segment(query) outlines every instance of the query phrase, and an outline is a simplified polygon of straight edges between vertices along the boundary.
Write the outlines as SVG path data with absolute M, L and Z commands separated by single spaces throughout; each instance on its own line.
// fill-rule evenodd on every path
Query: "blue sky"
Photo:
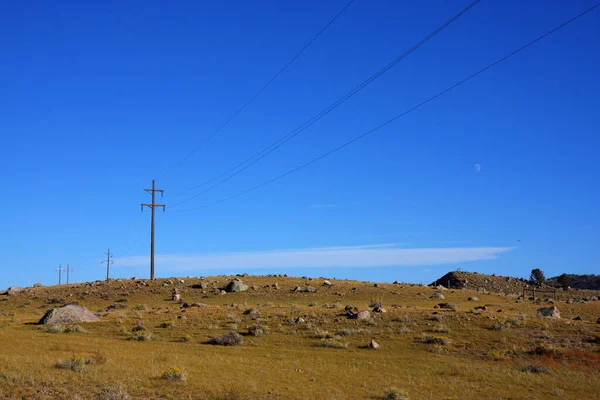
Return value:
M 340 107 L 263 160 L 217 188 L 179 207 L 168 207 L 197 192 L 173 195 L 215 176 L 291 131 L 383 67 L 466 6 L 468 2 L 357 0 L 243 112 L 181 165 L 176 165 L 243 105 L 347 3 L 347 0 L 292 2 L 263 1 L 183 2 L 4 2 L 0 7 L 0 128 L 4 152 L 0 162 L 3 180 L 0 246 L 4 268 L 0 286 L 56 283 L 58 264 L 71 264 L 73 281 L 101 280 L 105 274 L 101 260 L 108 247 L 116 254 L 112 277 L 149 276 L 149 210 L 139 211 L 153 178 L 165 193 L 166 212 L 157 213 L 157 277 L 228 273 L 281 273 L 386 281 L 431 282 L 452 268 L 525 277 L 535 267 L 547 273 L 598 273 L 600 167 L 597 163 L 600 92 L 600 9 L 594 11 L 514 57 L 416 111 L 343 150 L 266 187 L 227 202 L 194 211 L 185 211 L 232 195 L 274 177 L 374 127 L 462 79 L 591 6 L 594 1 L 482 1 L 454 23 Z

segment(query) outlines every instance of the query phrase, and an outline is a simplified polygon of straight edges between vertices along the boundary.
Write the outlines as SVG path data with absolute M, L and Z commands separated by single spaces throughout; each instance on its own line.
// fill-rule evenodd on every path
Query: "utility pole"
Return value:
M 109 274 L 110 264 L 114 262 L 111 255 L 110 249 L 109 248 L 107 253 L 107 258 L 104 262 L 103 260 L 102 263 L 106 263 L 107 269 L 106 281 L 110 280 L 109 279 Z M 114 254 L 113 255 L 114 257 Z
M 152 198 L 152 204 L 141 204 L 142 211 L 145 206 L 151 208 L 151 244 L 150 275 L 150 279 L 154 281 L 154 247 L 155 225 L 155 207 L 162 207 L 164 212 L 166 205 L 164 204 L 155 204 L 155 192 L 160 192 L 162 198 L 164 190 L 155 189 L 155 180 L 152 180 L 152 189 L 143 189 L 147 192 L 151 194 Z
M 64 268 L 62 268 L 62 264 L 59 264 L 59 267 L 57 268 L 56 269 L 57 272 L 58 270 L 59 278 L 58 284 L 61 285 L 61 273 L 63 270 L 67 270 Z
M 74 270 L 70 268 L 68 263 L 66 268 L 67 276 L 66 283 L 69 284 L 69 271 L 70 271 Z

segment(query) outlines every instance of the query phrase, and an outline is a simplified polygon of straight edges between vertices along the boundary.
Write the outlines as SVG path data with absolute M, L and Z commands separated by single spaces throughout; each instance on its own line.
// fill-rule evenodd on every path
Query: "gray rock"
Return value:
M 11 296 L 16 295 L 22 292 L 23 290 L 24 289 L 18 286 L 10 286 L 7 291 L 7 295 Z
M 468 298 L 468 301 L 478 301 L 480 300 L 476 297 L 472 297 Z
M 238 279 L 234 279 L 228 284 L 226 288 L 226 292 L 239 292 L 248 290 L 248 286 Z
M 244 311 L 243 314 L 246 315 L 252 315 L 260 313 L 258 312 L 260 311 L 256 308 L 251 308 L 249 309 Z
M 324 280 L 323 285 L 326 286 L 330 286 L 332 285 L 330 281 L 328 280 Z
M 317 291 L 317 289 L 311 286 L 305 286 L 307 287 L 303 290 L 308 293 L 313 293 Z
M 200 283 L 192 285 L 191 287 L 195 289 L 206 289 L 207 287 L 207 286 L 206 282 L 202 281 Z
M 381 306 L 379 305 L 377 306 L 375 306 L 373 310 L 376 313 L 387 313 L 387 310 Z
M 38 282 L 39 283 L 36 283 L 32 286 L 35 288 L 42 287 L 42 284 Z
M 371 314 L 369 310 L 363 310 L 356 314 L 356 319 L 361 320 L 366 320 L 371 318 Z
M 445 297 L 441 292 L 437 292 L 435 293 L 430 297 L 433 299 L 445 299 Z
M 368 348 L 375 349 L 379 349 L 380 345 L 374 340 L 372 339 L 369 344 L 368 347 Z
M 99 318 L 84 307 L 75 305 L 66 305 L 66 306 L 55 308 L 49 311 L 43 316 L 39 322 L 41 324 L 57 324 L 87 322 L 92 322 L 99 321 Z
M 537 312 L 538 316 L 556 318 L 561 318 L 560 313 L 556 306 L 551 306 L 553 307 L 541 308 L 537 309 Z

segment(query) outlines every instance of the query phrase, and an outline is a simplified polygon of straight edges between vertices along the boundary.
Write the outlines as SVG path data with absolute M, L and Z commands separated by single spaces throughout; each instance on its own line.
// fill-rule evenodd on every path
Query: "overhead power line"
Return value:
M 450 86 L 433 96 L 412 107 L 370 130 L 342 144 L 319 156 L 284 173 L 269 180 L 233 195 L 201 206 L 180 211 L 192 211 L 202 209 L 231 200 L 266 186 L 321 160 L 390 124 L 449 92 L 501 63 L 520 52 L 582 17 L 600 6 L 600 3 L 598 3 L 584 11 L 531 41 L 465 78 Z
M 355 0 L 351 0 L 314 36 L 269 80 L 247 101 L 239 108 L 221 125 L 211 134 L 194 148 L 185 157 L 180 160 L 169 170 L 164 173 L 163 178 L 173 169 L 181 165 L 191 157 L 205 144 L 224 129 L 228 125 L 265 90 L 294 62 L 338 19 Z
M 265 148 L 216 177 L 202 183 L 179 194 L 196 189 L 225 176 L 238 168 L 238 170 L 232 173 L 206 189 L 186 199 L 175 203 L 170 207 L 172 208 L 188 202 L 200 196 L 205 193 L 214 189 L 250 167 L 270 154 L 328 114 L 359 92 L 393 67 L 431 39 L 459 18 L 478 3 L 481 0 L 475 0 L 466 7 L 413 46 L 404 52 L 391 62 L 333 103 L 299 126 L 274 142 Z

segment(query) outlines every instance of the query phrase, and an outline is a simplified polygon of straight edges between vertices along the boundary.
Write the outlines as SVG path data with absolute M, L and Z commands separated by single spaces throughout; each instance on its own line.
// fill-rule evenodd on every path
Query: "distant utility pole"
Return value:
M 66 283 L 69 284 L 69 271 L 70 271 L 74 270 L 70 268 L 68 263 L 66 268 L 67 276 Z
M 164 204 L 155 204 L 155 192 L 160 192 L 162 198 L 164 190 L 155 189 L 155 180 L 152 180 L 152 189 L 143 189 L 150 193 L 152 197 L 152 204 L 141 204 L 142 211 L 145 206 L 151 208 L 151 255 L 150 268 L 151 266 L 150 275 L 150 279 L 154 281 L 154 251 L 155 213 L 155 207 L 162 207 L 164 212 L 166 205 Z
M 61 273 L 63 270 L 67 270 L 67 268 L 62 268 L 62 264 L 59 264 L 59 267 L 55 269 L 57 270 L 55 271 L 59 271 L 58 272 L 59 279 L 58 284 L 61 285 Z
M 108 282 L 109 278 L 109 274 L 110 264 L 114 262 L 112 259 L 113 254 L 112 256 L 109 248 L 107 253 L 107 258 L 104 262 L 103 260 L 102 263 L 106 263 L 107 268 L 107 272 L 106 279 Z

